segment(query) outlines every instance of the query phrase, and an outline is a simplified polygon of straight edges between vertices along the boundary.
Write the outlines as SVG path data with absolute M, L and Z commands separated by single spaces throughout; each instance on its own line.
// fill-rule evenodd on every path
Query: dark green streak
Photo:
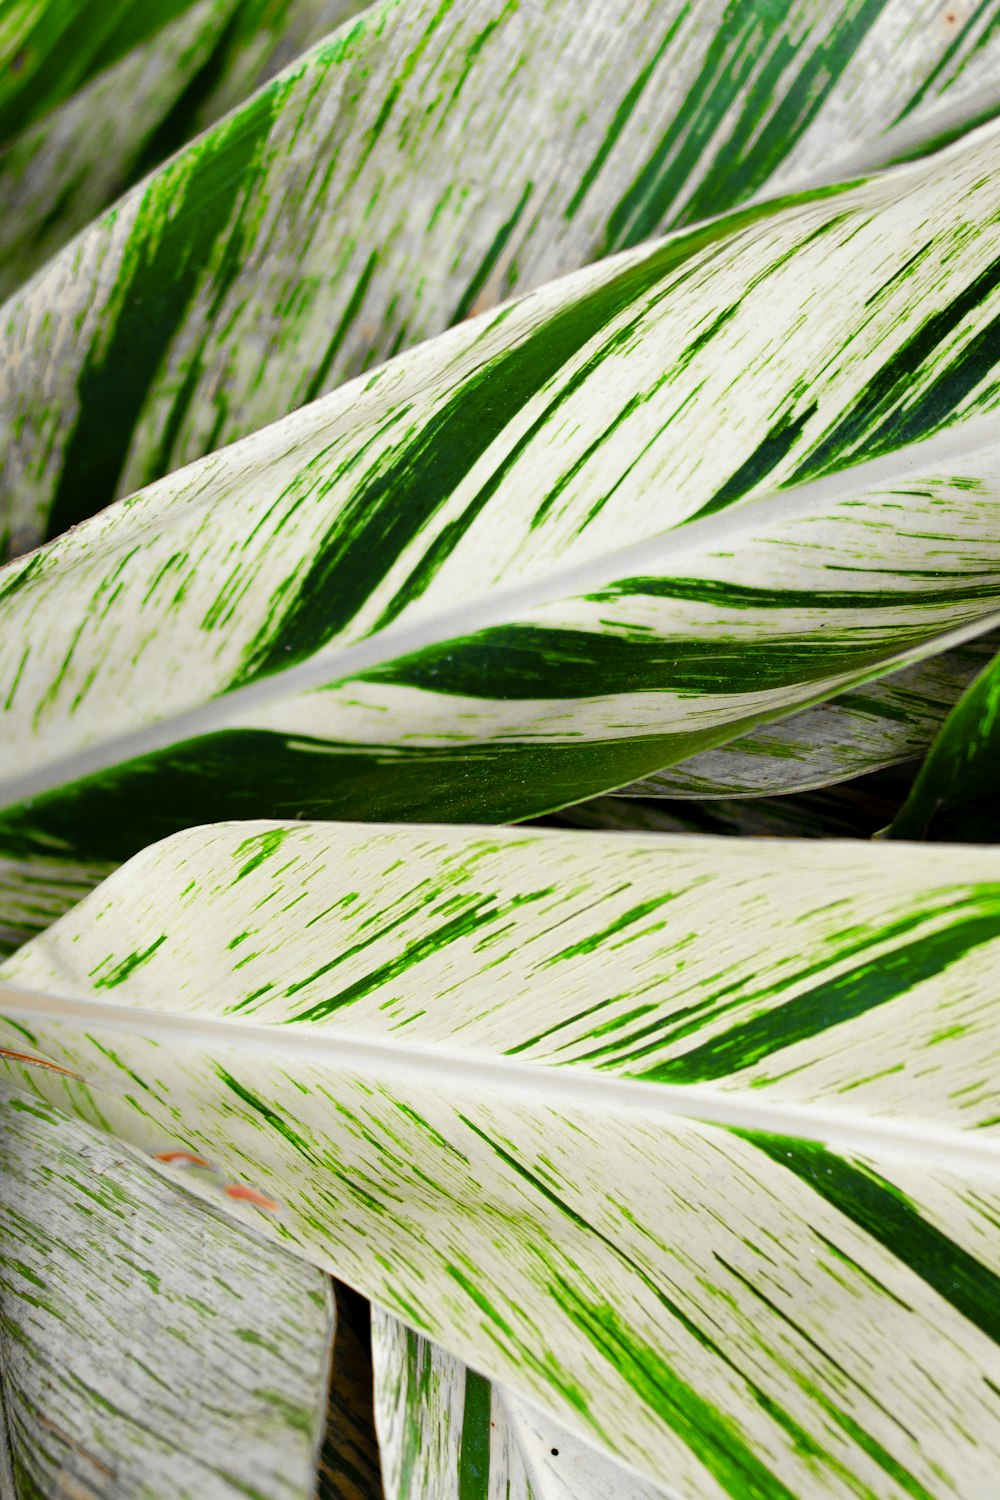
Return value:
M 27 585 L 41 570 L 43 561 L 41 553 L 36 552 L 22 564 L 16 562 L 0 574 L 0 603 L 9 599 Z
M 510 217 L 501 225 L 449 320 L 453 324 L 462 321 L 469 315 L 482 289 L 499 259 L 523 213 L 535 185 L 529 181 L 525 185 L 520 198 Z
M 746 1068 L 775 1053 L 899 998 L 917 985 L 937 975 L 977 947 L 1000 938 L 1000 909 L 953 921 L 949 927 L 915 939 L 827 981 L 687 1052 L 632 1076 L 655 1082 L 685 1084 L 716 1080 Z
M 952 604 L 973 599 L 991 600 L 1000 596 L 1000 582 L 983 583 L 982 570 L 972 573 L 971 579 L 961 574 L 928 570 L 926 577 L 936 586 L 901 589 L 892 589 L 892 574 L 886 575 L 886 585 L 877 590 L 792 589 L 759 587 L 706 578 L 628 578 L 587 597 L 597 602 L 635 596 L 672 598 L 717 605 L 722 608 L 783 610 L 802 609 L 900 608 L 909 605 Z M 912 585 L 918 575 L 903 571 L 899 576 Z M 942 579 L 947 581 L 947 586 L 940 586 Z
M 599 695 L 672 691 L 741 694 L 812 682 L 881 663 L 889 644 L 870 638 L 875 631 L 839 634 L 833 631 L 773 638 L 638 638 L 578 630 L 514 625 L 484 631 L 461 642 L 432 647 L 363 675 L 365 680 L 405 685 L 439 693 L 506 701 L 587 698 Z M 898 651 L 920 639 L 926 631 L 897 622 L 892 628 L 892 647 Z M 776 614 L 775 630 L 780 630 L 781 618 Z
M 317 1161 L 316 1154 L 306 1141 L 275 1111 L 256 1095 L 241 1084 L 219 1065 L 216 1065 L 216 1071 L 222 1082 L 250 1108 L 262 1117 L 267 1124 L 287 1141 L 299 1152 L 313 1163 Z
M 382 579 L 504 429 L 575 354 L 617 316 L 681 266 L 691 256 L 728 238 L 734 231 L 779 212 L 787 200 L 779 199 L 720 219 L 658 247 L 639 264 L 626 267 L 609 282 L 587 292 L 555 314 L 518 344 L 476 372 L 412 437 L 406 449 L 385 466 L 376 464 L 332 522 L 285 613 L 272 621 L 251 645 L 232 685 L 241 685 L 310 657 L 349 623 Z M 485 499 L 478 495 L 447 531 L 447 548 L 435 553 L 435 569 L 479 514 Z M 419 564 L 381 623 L 391 618 L 429 583 L 434 569 Z M 827 197 L 832 190 L 824 189 L 809 197 Z M 488 480 L 482 496 L 493 493 Z
M 848 411 L 810 453 L 793 477 L 798 483 L 845 464 L 866 459 L 920 439 L 944 423 L 956 406 L 996 367 L 1000 345 L 1000 316 L 994 318 L 959 351 L 951 354 L 948 366 L 923 390 L 920 384 L 920 369 L 1000 286 L 1000 259 L 999 255 L 946 307 L 927 317 L 918 329 L 891 355 L 866 385 Z
M 497 493 L 528 447 L 550 422 L 556 411 L 589 377 L 606 352 L 606 345 L 560 387 L 515 443 L 460 516 L 444 526 L 394 595 L 376 623 L 375 630 L 381 629 L 394 620 L 410 602 L 424 592 L 438 570 L 473 522 Z M 536 523 L 546 504 L 544 500 L 532 524 Z
M 548 965 L 592 952 L 609 939 L 617 935 L 629 926 L 649 915 L 674 898 L 673 893 L 667 892 L 639 904 L 625 912 L 601 931 L 562 950 L 547 960 Z
M 797 1372 L 794 1376 L 801 1387 L 850 1437 L 872 1459 L 914 1500 L 936 1500 L 874 1437 L 830 1399 L 828 1381 L 821 1386 Z M 785 1310 L 769 1297 L 734 1265 L 717 1254 L 714 1258 L 738 1281 L 777 1318 L 794 1330 L 796 1335 L 810 1345 L 846 1379 L 854 1380 Z M 877 1397 L 862 1386 L 865 1395 L 884 1411 Z M 916 1443 L 913 1434 L 902 1428 L 911 1443 Z M 889 1297 L 894 1295 L 880 1286 L 880 1291 Z M 831 1245 L 836 1254 L 841 1253 Z M 903 1426 L 893 1417 L 898 1426 Z
M 670 1369 L 665 1360 L 653 1349 L 639 1342 L 611 1303 L 595 1303 L 560 1277 L 551 1287 L 553 1297 L 597 1351 L 662 1418 L 685 1443 L 733 1500 L 796 1500 L 781 1480 L 755 1456 L 723 1414 Z
M 724 1417 L 675 1373 L 655 1350 L 637 1340 L 617 1315 L 612 1304 L 594 1304 L 560 1274 L 551 1272 L 549 1290 L 568 1316 L 645 1403 L 678 1433 L 734 1500 L 794 1500 L 781 1481 L 761 1464 Z M 504 1163 L 588 1236 L 603 1243 L 649 1289 L 666 1312 L 695 1340 L 729 1366 L 743 1382 L 746 1376 L 622 1248 L 594 1227 L 508 1151 L 463 1115 L 463 1123 L 498 1155 Z
M 272 829 L 261 835 L 254 836 L 240 845 L 236 852 L 237 857 L 249 856 L 241 866 L 234 878 L 234 884 L 252 874 L 257 869 L 280 848 L 287 835 L 285 829 Z
M 285 614 L 253 642 L 233 686 L 241 685 L 309 657 L 348 624 L 399 556 L 444 503 L 479 458 L 537 390 L 612 317 L 664 273 L 655 258 L 562 311 L 519 346 L 497 358 L 462 387 L 411 441 L 403 455 L 360 485 L 318 546 L 312 563 Z M 405 585 L 389 618 L 419 589 Z M 461 523 L 454 523 L 449 535 L 451 546 L 459 538 Z
M 432 956 L 449 944 L 501 919 L 522 906 L 552 893 L 550 888 L 500 902 L 493 897 L 480 897 L 472 901 L 464 911 L 410 943 L 397 955 L 337 993 L 288 1018 L 289 1022 L 312 1021 L 320 1020 L 394 980 L 424 959 Z
M 744 495 L 777 467 L 797 441 L 805 425 L 817 409 L 813 403 L 794 416 L 787 414 L 777 421 L 757 447 L 708 501 L 688 518 L 688 522 L 708 516 L 722 510 Z
M 150 206 L 150 196 L 163 187 L 159 178 L 153 181 L 140 211 L 128 253 L 135 256 L 130 277 L 121 290 L 121 308 L 107 342 L 93 347 L 82 367 L 78 382 L 79 414 L 65 453 L 49 521 L 49 536 L 57 535 L 114 500 L 134 430 L 148 392 L 173 337 L 182 322 L 215 247 L 252 172 L 252 164 L 270 130 L 278 97 L 272 89 L 259 97 L 257 108 L 243 110 L 228 129 L 207 136 L 170 208 L 162 200 Z M 156 214 L 158 233 L 143 241 L 144 214 Z
M 592 161 L 584 173 L 579 185 L 565 212 L 565 219 L 572 220 L 592 185 L 602 169 L 622 131 L 633 114 L 640 98 L 645 91 L 653 72 L 659 64 L 679 27 L 689 14 L 690 6 L 685 4 L 678 12 L 646 66 L 639 73 L 616 110 L 608 130 Z
M 167 940 L 168 935 L 163 933 L 145 949 L 130 954 L 105 975 L 94 980 L 94 989 L 112 988 L 124 982 L 140 967 L 152 957 L 155 953 Z
M 489 1381 L 474 1371 L 466 1370 L 465 1391 L 458 1477 L 458 1500 L 489 1500 L 491 1386 Z
M 994 1342 L 1000 1342 L 1000 1278 L 924 1218 L 902 1192 L 867 1169 L 853 1165 L 821 1144 L 751 1131 L 734 1130 L 778 1164 L 794 1174 L 874 1239 Z
M 707 51 L 698 76 L 663 137 L 610 216 L 603 253 L 632 246 L 672 222 L 690 222 L 708 216 L 731 203 L 737 182 L 740 196 L 748 197 L 764 182 L 816 117 L 856 50 L 884 8 L 884 0 L 847 0 L 829 34 L 810 49 L 808 35 L 777 35 L 784 8 L 773 18 L 762 15 L 759 0 L 731 0 Z M 673 205 L 723 127 L 729 135 L 679 213 L 669 217 Z M 725 124 L 742 90 L 747 91 L 737 120 Z M 767 62 L 752 76 L 767 47 L 770 53 Z M 777 104 L 762 129 L 760 123 L 775 100 Z
M 584 744 L 458 744 L 454 747 L 402 750 L 381 746 L 343 745 L 252 730 L 223 733 L 118 767 L 0 813 L 0 837 L 5 853 L 51 853 L 54 847 L 76 851 L 86 858 L 122 860 L 151 843 L 181 829 L 222 820 L 250 818 L 486 822 L 531 816 L 650 773 L 677 756 L 677 737 L 659 736 Z
M 377 252 L 373 250 L 356 282 L 347 304 L 307 390 L 304 399 L 305 404 L 312 401 L 322 393 L 331 369 L 348 331 L 358 315 L 378 260 Z
M 846 962 L 869 950 L 875 940 L 870 929 L 849 927 L 846 934 L 838 934 L 805 965 L 779 977 L 765 973 L 728 978 L 719 989 L 702 991 L 702 999 L 676 1010 L 667 1018 L 661 1016 L 630 1034 L 619 1035 L 611 1044 L 603 1044 L 586 1053 L 577 1054 L 575 1060 L 583 1065 L 612 1057 L 618 1066 L 675 1047 L 683 1039 L 697 1033 L 734 1010 L 750 1010 L 764 1003 L 775 1009 L 780 996 L 793 990 L 814 976 L 828 971 L 832 965 Z M 917 909 L 881 927 L 877 936 L 884 944 L 905 936 L 929 922 L 931 911 Z M 751 984 L 757 979 L 759 987 L 747 988 L 748 977 Z M 779 802 L 793 799 L 775 798 Z
M 318 969 L 303 979 L 287 987 L 285 991 L 286 996 L 290 997 L 318 980 L 372 945 L 384 940 L 387 935 L 416 916 L 420 908 L 413 908 L 404 911 L 387 923 L 377 928 L 366 937 L 339 951 Z

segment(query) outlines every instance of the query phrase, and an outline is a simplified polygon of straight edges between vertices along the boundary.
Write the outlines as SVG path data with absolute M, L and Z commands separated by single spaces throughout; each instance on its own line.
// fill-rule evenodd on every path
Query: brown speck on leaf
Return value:
M 40 1067 L 83 1082 L 81 1075 L 43 1058 L 17 1050 L 0 1047 L 0 1058 L 27 1065 Z

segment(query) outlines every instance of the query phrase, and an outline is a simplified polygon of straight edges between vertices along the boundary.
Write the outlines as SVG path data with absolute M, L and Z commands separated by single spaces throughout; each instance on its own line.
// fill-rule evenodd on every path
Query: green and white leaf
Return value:
M 956 842 L 993 842 L 1000 838 L 1000 802 L 997 795 L 1000 758 L 1000 658 L 994 658 L 955 706 L 938 735 L 906 801 L 887 833 L 889 837 L 904 839 L 920 838 Z
M 996 633 L 987 634 L 802 711 L 777 720 L 714 749 L 698 755 L 618 792 L 618 796 L 685 798 L 762 796 L 773 790 L 779 793 L 812 791 L 923 755 L 955 703 L 1000 645 Z
M 43 930 L 78 901 L 116 867 L 115 860 L 94 860 L 80 865 L 64 855 L 41 852 L 0 859 L 0 955 L 12 952 L 36 933 Z
M 252 815 L 442 820 L 519 820 L 626 784 L 786 714 L 972 638 L 996 624 L 1000 582 L 997 320 L 1000 316 L 1000 229 L 992 176 L 1000 160 L 1000 129 L 992 126 L 927 162 L 861 185 L 744 212 L 591 267 L 448 333 L 278 424 L 163 480 L 4 572 L 0 584 L 0 847 L 9 862 L 64 856 L 74 869 L 125 858 L 150 840 L 201 821 Z
M 870 838 L 892 821 L 909 787 L 902 772 L 898 781 L 885 773 L 827 789 L 777 797 L 671 800 L 664 798 L 645 800 L 630 796 L 601 797 L 563 809 L 553 818 L 558 824 L 573 827 L 655 833 L 694 833 L 729 836 L 828 839 L 833 838 Z
M 995 973 L 1000 950 L 1000 856 L 994 849 L 937 849 L 926 862 L 899 845 L 601 835 L 568 832 L 265 824 L 190 831 L 144 853 L 3 967 L 3 1041 L 75 1070 L 85 1083 L 36 1066 L 9 1064 L 24 1086 L 134 1145 L 176 1138 L 283 1203 L 279 1220 L 258 1213 L 262 1230 L 340 1275 L 415 1329 L 661 1485 L 691 1497 L 967 1497 L 989 1492 L 1000 1454 L 998 1036 Z
M 36 1096 L 0 1093 L 0 1381 L 13 1463 L 14 1495 L 90 1500 L 158 1500 L 167 1495 L 194 1500 L 231 1500 L 252 1495 L 274 1500 L 309 1500 L 313 1493 L 317 1447 L 322 1436 L 334 1311 L 329 1282 L 319 1272 L 171 1186 L 95 1128 L 62 1118 Z
M 91 65 L 80 86 L 38 118 L 17 118 L 17 131 L 0 149 L 0 296 L 6 297 L 141 176 L 249 96 L 260 84 L 360 8 L 361 0 L 203 0 L 152 5 L 149 0 L 107 0 L 78 14 L 71 38 L 53 29 L 43 45 L 34 40 L 38 62 L 64 66 L 78 55 L 78 41 L 98 38 L 109 17 L 130 18 L 137 38 L 128 50 L 113 49 L 109 65 Z M 66 15 L 67 7 L 50 3 L 39 8 L 43 21 Z M 78 73 L 75 68 L 61 83 L 68 88 Z M 5 101 L 0 100 L 0 122 L 5 118 Z
M 196 0 L 148 0 L 145 4 L 124 0 L 111 7 L 94 0 L 6 0 L 0 18 L 0 144 L 4 145 L 30 124 L 57 108 L 90 80 L 113 67 L 115 63 L 195 6 Z
M 376 1411 L 386 1500 L 467 1500 L 468 1496 L 501 1497 L 505 1500 L 667 1500 L 666 1492 L 637 1479 L 520 1398 L 482 1376 L 381 1309 L 371 1309 Z
M 18 553 L 134 489 L 293 410 L 322 392 L 475 312 L 606 254 L 768 193 L 883 163 L 921 139 L 921 116 L 933 139 L 995 113 L 1000 100 L 998 0 L 943 11 L 939 0 L 698 0 L 547 1 L 523 8 L 503 0 L 383 0 L 323 43 L 125 197 L 34 278 L 0 313 L 0 432 L 7 456 L 1 530 Z M 30 173 L 44 185 L 59 167 L 31 159 Z M 93 153 L 84 130 L 78 150 Z

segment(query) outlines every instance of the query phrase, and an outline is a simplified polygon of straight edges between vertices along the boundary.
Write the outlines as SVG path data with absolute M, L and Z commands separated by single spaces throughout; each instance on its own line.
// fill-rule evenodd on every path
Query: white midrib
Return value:
M 320 652 L 300 664 L 155 723 L 87 747 L 18 776 L 9 777 L 0 787 L 0 810 L 126 762 L 232 726 L 277 699 L 334 685 L 413 653 L 486 629 L 514 622 L 528 612 L 641 572 L 666 576 L 686 556 L 721 542 L 732 552 L 745 534 L 800 518 L 862 490 L 910 482 L 956 460 L 992 452 L 1000 463 L 1000 414 L 979 416 L 926 440 L 831 475 L 758 498 L 752 496 L 727 510 L 680 526 L 656 539 L 642 541 L 517 586 L 495 589 L 478 598 L 399 627 L 390 626 L 376 636 L 350 646 Z M 924 645 L 887 657 L 883 663 L 852 675 L 850 681 L 859 683 L 1000 626 L 1000 610 L 958 629 L 929 636 Z M 828 687 L 794 705 L 798 710 L 831 695 Z
M 439 1090 L 448 1085 L 477 1095 L 484 1090 L 510 1098 L 529 1098 L 536 1107 L 635 1111 L 732 1129 L 742 1129 L 815 1141 L 866 1155 L 900 1155 L 960 1170 L 1000 1175 L 1000 1138 L 914 1121 L 875 1117 L 855 1111 L 761 1100 L 759 1094 L 735 1094 L 701 1085 L 652 1084 L 573 1065 L 554 1067 L 471 1053 L 458 1054 L 433 1047 L 421 1048 L 390 1041 L 335 1035 L 303 1026 L 266 1024 L 164 1011 L 147 1011 L 100 1001 L 71 999 L 0 982 L 0 1016 L 70 1027 L 74 1034 L 111 1031 L 207 1051 L 222 1048 L 346 1069 L 379 1081 L 391 1077 L 421 1080 Z

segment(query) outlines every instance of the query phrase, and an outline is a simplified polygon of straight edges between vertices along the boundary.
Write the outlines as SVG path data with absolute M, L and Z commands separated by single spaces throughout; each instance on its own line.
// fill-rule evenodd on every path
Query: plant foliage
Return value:
M 0 1227 L 0 1491 L 20 1495 L 465 1500 L 981 1500 L 1000 1466 L 998 1061 L 1000 638 L 1000 0 L 376 0 L 0 0 L 0 946 Z

